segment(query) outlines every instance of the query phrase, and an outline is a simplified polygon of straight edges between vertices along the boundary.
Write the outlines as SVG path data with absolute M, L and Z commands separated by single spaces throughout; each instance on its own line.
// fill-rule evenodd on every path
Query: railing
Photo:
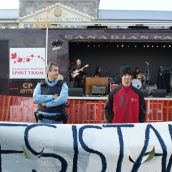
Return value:
M 83 97 L 80 99 L 69 99 L 68 102 L 69 108 L 66 108 L 67 113 L 69 117 L 68 123 L 72 124 L 75 123 L 106 123 L 106 120 L 104 114 L 104 108 L 106 103 L 106 99 L 95 99 L 97 100 L 91 99 L 84 99 Z M 1 97 L 0 95 L 0 102 L 1 106 L 0 111 L 0 121 L 26 122 L 35 122 L 34 113 L 37 109 L 37 105 L 33 103 L 33 99 L 30 97 L 7 96 L 2 95 Z M 146 101 L 147 111 L 146 110 L 147 116 L 147 122 L 172 121 L 172 99 L 150 99 L 148 98 L 144 101 Z
M 146 102 L 147 110 L 146 115 L 147 113 L 147 121 L 154 122 L 171 121 L 172 121 L 172 99 L 158 99 L 160 100 L 156 99 L 157 100 L 153 99 L 147 99 Z

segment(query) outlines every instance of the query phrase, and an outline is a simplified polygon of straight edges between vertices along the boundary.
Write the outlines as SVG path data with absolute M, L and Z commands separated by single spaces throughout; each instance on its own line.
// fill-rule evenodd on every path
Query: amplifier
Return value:
M 91 90 L 91 94 L 94 95 L 105 95 L 106 91 L 106 86 L 104 85 L 92 85 Z

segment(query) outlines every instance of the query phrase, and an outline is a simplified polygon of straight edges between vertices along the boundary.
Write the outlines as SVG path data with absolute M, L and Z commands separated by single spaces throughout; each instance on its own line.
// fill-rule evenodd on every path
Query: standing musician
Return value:
M 102 75 L 102 70 L 100 66 L 97 66 L 95 70 L 94 76 L 97 77 L 101 77 Z
M 86 76 L 86 74 L 84 70 L 85 68 L 89 66 L 88 64 L 84 66 L 81 65 L 81 59 L 77 59 L 76 62 L 77 63 L 72 66 L 71 78 L 72 77 L 74 82 L 73 87 L 76 88 L 82 88 L 83 86 L 83 78 L 85 74 Z

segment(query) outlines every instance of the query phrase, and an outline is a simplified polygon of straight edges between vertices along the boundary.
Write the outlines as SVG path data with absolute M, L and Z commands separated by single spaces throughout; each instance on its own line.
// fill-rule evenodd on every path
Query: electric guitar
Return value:
M 71 77 L 74 78 L 79 75 L 79 72 L 83 70 L 85 68 L 89 67 L 89 64 L 88 64 L 83 67 L 74 71 L 71 73 Z

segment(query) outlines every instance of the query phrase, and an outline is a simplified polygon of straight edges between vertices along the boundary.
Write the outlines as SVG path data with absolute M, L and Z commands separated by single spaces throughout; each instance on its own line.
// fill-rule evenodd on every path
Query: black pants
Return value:
M 73 87 L 76 88 L 82 88 L 83 87 L 82 83 L 82 79 L 80 78 L 75 78 L 74 81 L 74 83 Z
M 41 114 L 37 112 L 35 112 L 35 117 L 37 122 L 46 123 L 61 123 L 66 124 L 68 119 L 68 115 L 65 113 L 57 114 L 52 116 L 46 115 Z

